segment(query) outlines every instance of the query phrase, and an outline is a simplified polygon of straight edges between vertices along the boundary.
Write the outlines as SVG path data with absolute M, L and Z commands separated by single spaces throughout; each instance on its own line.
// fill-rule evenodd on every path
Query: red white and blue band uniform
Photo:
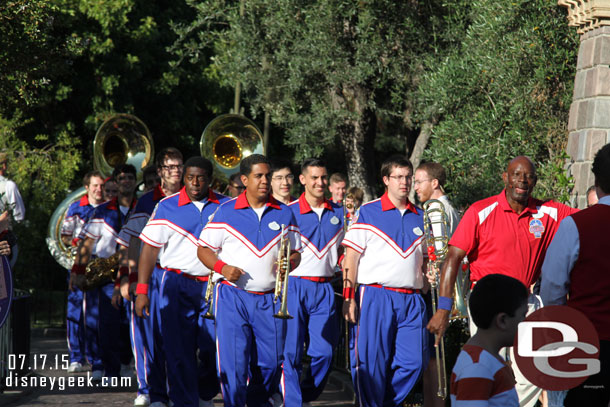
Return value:
M 219 261 L 243 270 L 244 274 L 233 284 L 223 279 L 215 287 L 215 306 L 217 366 L 225 406 L 242 407 L 247 403 L 249 407 L 266 406 L 271 395 L 277 391 L 281 374 L 281 366 L 286 324 L 284 320 L 272 317 L 279 310 L 280 302 L 274 303 L 273 294 L 276 277 L 276 264 L 281 238 L 281 226 L 285 225 L 285 234 L 290 240 L 291 250 L 302 252 L 300 233 L 291 209 L 270 196 L 259 214 L 252 208 L 244 193 L 222 205 L 202 232 L 199 241 L 200 246 L 211 249 L 218 257 Z
M 77 288 L 68 291 L 67 312 L 67 340 L 71 363 L 77 362 L 83 364 L 87 362 L 97 370 L 102 370 L 102 366 L 97 339 L 97 325 L 98 321 L 97 314 L 97 297 L 91 296 L 87 297 L 86 293 Z M 92 216 L 97 205 L 93 206 L 89 201 L 87 193 L 80 200 L 71 204 L 67 212 L 61 228 L 61 235 L 66 236 L 71 240 L 72 246 L 76 246 L 82 229 Z M 68 269 L 68 280 L 70 273 Z M 90 308 L 94 310 L 92 313 Z
M 151 403 L 158 402 L 167 402 L 165 366 L 165 359 L 163 354 L 160 330 L 154 335 L 155 326 L 158 322 L 158 311 L 157 307 L 159 292 L 159 273 L 154 273 L 151 278 L 149 292 L 151 314 L 149 318 L 139 318 L 135 311 L 135 301 L 130 301 L 127 306 L 130 329 L 131 344 L 135 362 L 136 376 L 138 383 L 138 394 L 149 395 Z M 165 195 L 160 186 L 156 186 L 153 190 L 148 192 L 141 196 L 137 203 L 133 213 L 121 230 L 117 238 L 117 243 L 128 249 L 132 238 L 139 238 L 141 232 L 144 228 L 157 204 Z M 137 282 L 137 270 L 129 275 L 129 282 Z M 160 340 L 154 341 L 155 336 Z
M 303 251 L 300 264 L 290 275 L 288 290 L 288 312 L 295 318 L 287 320 L 287 331 L 284 352 L 283 375 L 281 385 L 285 407 L 300 407 L 303 402 L 309 402 L 317 399 L 324 388 L 332 363 L 333 349 L 336 345 L 339 337 L 339 327 L 336 314 L 335 295 L 329 280 L 334 276 L 338 257 L 338 252 L 343 236 L 343 208 L 325 199 L 319 213 L 312 209 L 303 193 L 299 199 L 289 204 L 293 212 L 299 227 Z M 310 374 L 301 380 L 302 365 L 301 361 L 306 337 L 310 338 L 307 353 L 311 357 Z
M 120 376 L 121 356 L 122 351 L 120 337 L 121 313 L 111 303 L 115 283 L 111 282 L 90 292 L 94 296 L 96 291 L 99 296 L 99 319 L 98 330 L 101 355 L 106 377 L 116 377 Z M 81 235 L 94 241 L 92 252 L 92 258 L 97 257 L 107 258 L 113 255 L 117 249 L 116 239 L 121 228 L 128 218 L 136 203 L 134 198 L 131 207 L 119 206 L 118 200 L 115 198 L 96 207 L 93 217 L 83 229 Z
M 219 391 L 215 360 L 214 321 L 203 318 L 208 310 L 204 297 L 210 272 L 197 258 L 198 236 L 221 204 L 229 199 L 209 189 L 206 198 L 197 202 L 192 202 L 184 187 L 180 192 L 161 200 L 139 237 L 144 243 L 161 250 L 158 257 L 158 263 L 155 272 L 162 272 L 159 309 L 161 320 L 161 330 L 167 363 L 167 375 L 169 386 L 169 397 L 176 406 L 199 406 L 199 399 L 211 400 Z
M 403 213 L 393 205 L 386 192 L 381 198 L 364 204 L 360 209 L 358 218 L 347 232 L 342 244 L 360 255 L 355 281 L 360 285 L 355 297 L 359 310 L 358 322 L 350 327 L 350 348 L 352 376 L 356 395 L 360 405 L 375 407 L 400 404 L 412 389 L 425 368 L 428 357 L 428 344 L 426 308 L 420 290 L 423 286 L 423 272 L 424 254 L 422 249 L 423 233 L 423 211 L 409 202 Z

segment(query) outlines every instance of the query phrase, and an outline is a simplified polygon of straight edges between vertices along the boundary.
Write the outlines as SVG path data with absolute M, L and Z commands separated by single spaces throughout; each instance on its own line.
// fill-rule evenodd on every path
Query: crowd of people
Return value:
M 464 347 L 451 374 L 449 394 L 453 405 L 535 406 L 543 390 L 528 382 L 513 362 L 511 343 L 520 320 L 545 304 L 566 304 L 584 312 L 597 328 L 601 346 L 601 371 L 567 394 L 565 406 L 607 406 L 610 396 L 610 331 L 610 270 L 604 254 L 610 243 L 603 237 L 610 224 L 610 144 L 599 151 L 593 164 L 597 202 L 581 212 L 552 200 L 538 200 L 531 196 L 537 180 L 535 164 L 523 155 L 510 160 L 502 177 L 505 188 L 497 195 L 473 203 L 461 218 L 445 193 L 446 173 L 441 164 L 428 162 L 415 169 L 405 157 L 393 156 L 382 162 L 381 177 L 386 190 L 380 198 L 362 204 L 363 190 L 348 185 L 344 174 L 328 174 L 326 164 L 318 159 L 305 159 L 295 173 L 292 163 L 254 154 L 242 159 L 239 173 L 229 178 L 225 195 L 213 190 L 214 165 L 204 157 L 184 158 L 178 150 L 167 147 L 156 156 L 155 167 L 144 174 L 147 192 L 136 198 L 136 168 L 127 164 L 116 167 L 108 180 L 95 170 L 84 177 L 85 196 L 69 208 L 61 233 L 64 242 L 77 248 L 74 265 L 69 273 L 68 322 L 71 373 L 91 367 L 93 379 L 130 374 L 129 362 L 133 358 L 138 384 L 135 406 L 213 406 L 213 398 L 221 391 L 225 406 L 306 406 L 320 397 L 330 373 L 334 351 L 340 339 L 340 322 L 331 281 L 339 274 L 342 282 L 342 315 L 348 322 L 351 373 L 358 406 L 399 406 L 423 377 L 425 406 L 439 406 L 445 403 L 437 394 L 439 369 L 433 351 L 449 326 L 456 278 L 463 268 L 469 267 L 472 290 L 469 300 L 471 338 Z M 448 218 L 448 254 L 439 269 L 431 268 L 423 209 L 408 199 L 413 187 L 419 205 L 429 201 L 442 206 Z M 84 292 L 86 266 L 92 259 L 118 257 L 119 270 L 116 280 Z M 276 280 L 287 278 L 287 319 L 276 318 L 283 301 L 276 301 Z M 437 311 L 432 313 L 430 286 L 438 283 Z M 289 242 L 290 252 L 278 261 L 281 244 Z M 305 192 L 294 197 L 296 177 Z M 205 295 L 213 283 L 212 298 Z M 311 361 L 303 367 L 304 353 Z

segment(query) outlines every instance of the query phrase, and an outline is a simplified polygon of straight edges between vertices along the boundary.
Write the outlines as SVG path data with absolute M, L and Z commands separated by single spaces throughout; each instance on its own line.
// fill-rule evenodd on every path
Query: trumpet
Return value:
M 344 232 L 348 232 L 347 231 L 349 227 L 350 220 L 349 219 L 349 210 L 354 208 L 354 204 L 352 203 L 347 203 L 347 199 L 351 199 L 353 203 L 353 195 L 349 193 L 344 196 L 343 201 L 343 226 Z
M 205 294 L 204 299 L 208 306 L 208 311 L 204 314 L 204 318 L 214 320 L 215 318 L 214 314 L 212 310 L 213 304 L 213 292 L 215 284 L 213 281 L 214 269 L 210 270 L 210 274 L 208 279 L 208 283 Z
M 449 221 L 442 202 L 436 199 L 432 199 L 425 202 L 423 206 L 424 212 L 424 234 L 427 245 L 429 258 L 428 265 L 428 273 L 434 273 L 434 281 L 431 285 L 432 291 L 432 313 L 436 313 L 437 308 L 438 290 L 439 282 L 440 278 L 438 270 L 448 251 L 449 233 Z M 438 385 L 437 396 L 444 400 L 447 395 L 447 381 L 444 342 L 442 336 L 439 345 L 435 348 Z
M 285 232 L 285 225 L 281 225 L 281 230 L 280 247 L 277 259 L 277 270 L 276 283 L 274 293 L 274 302 L 275 304 L 281 295 L 281 302 L 280 309 L 274 316 L 275 318 L 284 319 L 292 319 L 293 317 L 288 313 L 287 306 L 288 276 L 290 272 L 290 241 Z M 284 280 L 281 279 L 282 274 L 280 270 L 285 269 Z

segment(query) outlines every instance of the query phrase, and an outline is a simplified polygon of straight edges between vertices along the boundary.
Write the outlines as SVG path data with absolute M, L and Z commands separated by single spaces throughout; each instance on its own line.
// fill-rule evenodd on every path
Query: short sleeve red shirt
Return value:
M 464 250 L 467 254 L 471 272 L 470 279 L 474 282 L 489 274 L 496 273 L 507 275 L 516 278 L 529 287 L 538 279 L 547 249 L 561 221 L 578 210 L 554 201 L 542 201 L 530 197 L 528 205 L 521 214 L 517 214 L 509 205 L 504 190 L 499 194 L 474 203 L 465 213 L 451 239 L 449 244 Z

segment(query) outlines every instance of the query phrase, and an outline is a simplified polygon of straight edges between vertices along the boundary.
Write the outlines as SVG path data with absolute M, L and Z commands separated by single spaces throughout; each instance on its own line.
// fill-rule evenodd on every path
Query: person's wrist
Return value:
M 355 289 L 352 287 L 344 287 L 343 290 L 343 298 L 346 300 L 351 300 L 355 299 Z
M 136 295 L 146 295 L 148 294 L 149 284 L 139 283 L 138 283 L 136 287 Z
M 222 269 L 226 264 L 226 263 L 219 259 L 218 259 L 213 268 L 215 273 L 222 274 Z
M 439 296 L 438 301 L 438 305 L 437 309 L 442 310 L 451 311 L 451 310 L 453 306 L 453 299 L 449 297 L 441 296 Z

